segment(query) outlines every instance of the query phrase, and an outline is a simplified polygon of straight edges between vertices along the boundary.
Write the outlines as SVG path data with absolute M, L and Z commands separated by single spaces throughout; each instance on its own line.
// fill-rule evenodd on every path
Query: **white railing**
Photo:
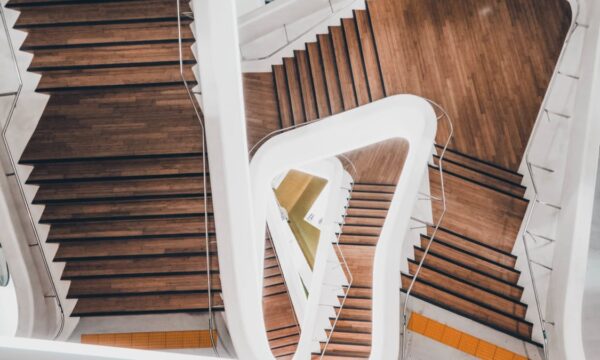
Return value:
M 532 221 L 540 205 L 556 211 L 562 210 L 561 206 L 545 199 L 540 193 L 540 189 L 535 169 L 550 174 L 555 173 L 555 169 L 532 160 L 533 144 L 539 144 L 538 137 L 541 125 L 545 122 L 552 123 L 552 116 L 564 121 L 572 119 L 570 115 L 552 110 L 550 102 L 550 94 L 556 89 L 558 77 L 565 77 L 574 81 L 579 81 L 579 74 L 564 73 L 561 69 L 568 48 L 575 32 L 579 27 L 585 29 L 589 26 L 580 21 L 581 7 L 579 0 L 574 0 L 575 8 L 571 26 L 567 34 L 562 48 L 558 58 L 554 73 L 548 86 L 548 90 L 542 102 L 537 120 L 532 131 L 529 143 L 525 153 L 524 161 L 531 186 L 529 187 L 534 193 L 525 219 L 523 228 L 520 236 L 531 281 L 531 288 L 533 293 L 538 321 L 541 328 L 543 350 L 545 359 L 549 359 L 549 341 L 546 324 L 555 325 L 555 323 L 547 320 L 543 314 L 542 301 L 533 269 L 536 265 L 552 272 L 552 267 L 532 259 L 531 252 L 528 243 L 528 238 L 536 242 L 540 240 L 550 243 L 555 242 L 553 238 L 532 230 Z M 542 145 L 548 144 L 548 136 L 544 136 Z M 549 151 L 547 147 L 543 153 L 546 157 Z M 581 58 L 576 55 L 576 59 Z
M 448 124 L 449 133 L 438 159 L 438 166 L 440 179 L 441 197 L 423 194 L 418 200 L 437 201 L 442 204 L 442 211 L 435 223 L 429 224 L 428 222 L 413 218 L 411 219 L 424 224 L 424 228 L 433 227 L 432 233 L 426 246 L 422 257 L 414 274 L 409 286 L 406 291 L 405 300 L 402 309 L 401 321 L 402 321 L 401 359 L 405 359 L 407 347 L 407 340 L 406 342 L 408 320 L 407 317 L 407 311 L 411 293 L 415 283 L 417 280 L 423 265 L 436 236 L 447 209 L 445 189 L 444 183 L 443 160 L 448 146 L 453 136 L 453 124 L 451 119 L 445 109 L 435 102 L 431 100 L 426 100 L 441 113 L 437 117 L 438 122 L 444 118 Z
M 0 98 L 13 97 L 7 116 L 2 128 L 2 141 L 9 161 L 10 171 L 4 174 L 7 177 L 14 176 L 15 181 L 18 186 L 18 190 L 27 214 L 27 220 L 31 226 L 31 230 L 35 238 L 35 242 L 29 246 L 38 248 L 43 268 L 47 276 L 47 280 L 50 286 L 51 294 L 44 296 L 55 299 L 59 317 L 58 329 L 52 339 L 56 339 L 62 334 L 65 323 L 65 316 L 61 300 L 52 277 L 50 268 L 44 251 L 43 244 L 27 199 L 17 168 L 18 164 L 13 155 L 7 139 L 7 131 L 13 119 L 13 116 L 19 100 L 23 86 L 23 82 L 7 22 L 4 10 L 4 6 L 0 3 L 0 16 L 5 34 L 18 84 L 16 90 L 3 93 L 0 93 Z

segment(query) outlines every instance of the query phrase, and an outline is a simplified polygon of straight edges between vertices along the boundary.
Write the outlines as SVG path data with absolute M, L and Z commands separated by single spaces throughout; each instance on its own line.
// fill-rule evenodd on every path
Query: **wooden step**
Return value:
M 518 282 L 520 272 L 511 267 L 504 266 L 495 262 L 479 257 L 475 254 L 467 252 L 440 242 L 434 240 L 430 248 L 430 252 L 443 256 L 458 263 L 466 265 L 479 271 L 514 284 Z M 429 242 L 429 238 L 422 235 L 421 238 L 421 249 L 425 249 Z
M 291 326 L 287 326 L 267 331 L 267 337 L 269 341 L 273 341 L 278 339 L 285 338 L 298 334 L 298 328 L 294 325 L 289 325 Z
M 374 36 L 369 13 L 365 10 L 354 10 L 354 17 L 356 22 L 363 58 L 371 101 L 375 101 L 381 99 L 385 96 L 384 86 Z
M 35 50 L 74 47 L 80 47 L 119 44 L 133 44 L 168 43 L 177 45 L 178 39 L 177 21 L 173 19 L 168 21 L 159 21 L 105 24 L 93 25 L 81 25 L 65 27 L 55 27 L 31 28 L 27 30 L 28 35 L 20 49 L 27 51 Z M 181 29 L 182 38 L 185 42 L 184 47 L 188 47 L 193 38 L 190 26 L 191 21 L 183 17 Z
M 329 100 L 327 84 L 324 71 L 325 71 L 320 50 L 320 45 L 315 42 L 305 44 L 310 66 L 312 82 L 314 87 L 315 99 L 317 106 L 318 117 L 323 118 L 331 115 L 330 100 Z
M 347 296 L 344 303 L 344 308 L 347 309 L 361 309 L 370 310 L 372 307 L 372 303 L 371 299 L 357 298 Z M 340 296 L 340 301 L 344 298 Z
M 305 117 L 306 121 L 313 121 L 319 117 L 317 107 L 317 103 L 315 98 L 315 94 L 310 65 L 307 51 L 294 50 L 294 56 L 296 63 L 296 69 L 297 69 L 303 103 L 303 107 L 305 112 Z
M 349 110 L 356 107 L 357 103 L 352 74 L 344 32 L 341 26 L 336 26 L 332 27 L 329 27 L 329 32 L 331 36 L 340 85 L 342 99 L 344 106 L 344 110 Z
M 277 350 L 284 347 L 294 346 L 294 350 L 292 353 L 292 355 L 295 351 L 295 347 L 297 346 L 300 337 L 298 333 L 297 332 L 293 334 L 288 336 L 279 338 L 275 340 L 270 341 L 270 346 L 272 350 Z
M 351 357 L 368 358 L 370 354 L 371 350 L 370 346 L 350 344 L 329 343 L 325 350 L 325 354 L 328 355 L 338 356 Z M 324 346 L 322 345 L 322 351 Z
M 381 193 L 394 194 L 396 187 L 396 185 L 379 184 L 359 183 L 355 183 L 353 186 L 353 191 L 362 192 L 368 192 Z
M 157 237 L 163 236 L 167 237 L 178 236 L 205 235 L 205 222 L 203 217 L 183 217 L 181 218 L 157 219 L 131 220 L 109 221 L 100 221 L 57 224 L 52 225 L 48 237 L 48 242 L 56 242 L 80 240 L 90 240 L 111 239 L 115 240 L 136 238 Z M 210 216 L 207 228 L 210 233 L 214 234 L 214 220 Z
M 65 202 L 121 199 L 125 200 L 147 198 L 152 197 L 203 196 L 205 183 L 203 176 L 191 176 L 189 177 L 161 178 L 157 179 L 138 179 L 95 181 L 60 183 L 45 184 L 37 192 L 33 202 L 34 204 Z M 210 195 L 210 186 L 208 181 L 206 190 Z
M 514 184 L 521 184 L 523 177 L 524 176 L 516 172 L 488 162 L 486 162 L 468 155 L 464 154 L 453 149 L 448 149 L 445 154 L 444 158 L 466 167 L 473 169 L 478 172 L 494 176 Z M 438 153 L 444 147 L 436 144 L 436 148 L 438 149 Z
M 166 0 L 146 0 L 144 1 L 134 1 L 95 3 L 80 3 L 55 5 L 49 4 L 38 6 L 29 7 L 26 11 L 22 11 L 14 28 L 49 27 L 54 27 L 79 24 L 88 24 L 124 22 L 146 21 L 172 19 L 176 18 L 175 5 L 172 1 Z M 190 11 L 189 5 L 183 4 L 182 12 Z M 14 7 L 19 9 L 22 7 L 16 6 Z
M 150 157 L 115 159 L 100 159 L 92 161 L 77 161 L 36 164 L 27 181 L 28 184 L 39 184 L 49 182 L 59 182 L 89 179 L 103 179 L 157 177 L 162 177 L 176 175 L 203 175 L 203 156 L 190 154 L 192 155 L 161 157 Z
M 105 296 L 151 294 L 165 293 L 192 292 L 208 291 L 208 276 L 205 274 L 190 274 L 188 275 L 159 275 L 127 277 L 119 277 L 88 279 L 75 279 L 71 281 L 67 298 L 101 297 Z M 221 290 L 219 275 L 214 273 L 211 277 L 211 290 Z
M 198 236 L 194 237 L 166 237 L 135 239 L 123 239 L 109 243 L 104 240 L 92 241 L 94 240 L 64 242 L 60 244 L 54 259 L 56 261 L 77 260 L 107 258 L 130 258 L 145 257 L 167 255 L 179 255 L 183 254 L 192 255 L 204 255 L 206 251 L 206 240 L 204 236 Z M 216 238 L 212 235 L 209 239 L 209 247 L 212 254 L 217 252 Z
M 208 296 L 204 293 L 186 293 L 182 294 L 139 295 L 135 296 L 120 296 L 96 298 L 85 298 L 79 299 L 71 315 L 74 316 L 96 316 L 146 314 L 172 312 L 203 312 L 208 310 Z M 223 303 L 219 293 L 213 293 L 213 310 L 223 310 Z
M 480 303 L 468 300 L 453 293 L 438 288 L 420 279 L 415 282 L 412 292 L 413 296 L 434 304 L 483 324 L 504 332 L 521 339 L 531 341 L 531 338 L 533 325 L 526 321 L 496 311 Z M 403 292 L 408 287 L 412 278 L 410 275 L 402 274 L 402 282 Z
M 390 201 L 386 200 L 363 200 L 351 198 L 349 202 L 349 209 L 375 209 L 387 211 L 390 205 Z
M 509 267 L 514 268 L 516 264 L 517 257 L 509 253 L 507 253 L 472 239 L 463 236 L 459 234 L 443 228 L 439 228 L 436 237 L 435 241 L 446 244 L 477 255 L 486 259 Z M 429 226 L 427 230 L 429 236 L 433 235 L 434 228 Z
M 337 114 L 343 111 L 343 103 L 340 85 L 333 46 L 331 36 L 328 34 L 319 34 L 317 36 L 321 57 L 321 61 L 325 78 L 331 114 Z
M 481 287 L 497 293 L 503 294 L 516 301 L 520 301 L 524 289 L 519 286 L 494 277 L 469 267 L 453 261 L 442 256 L 433 253 L 429 253 L 424 264 L 435 269 L 441 269 L 446 273 L 474 284 Z M 420 262 L 423 256 L 423 250 L 415 247 L 415 261 Z
M 342 231 L 343 234 L 354 235 L 379 236 L 381 231 L 381 227 L 360 226 L 348 225 L 344 225 Z
M 526 188 L 520 184 L 511 183 L 501 178 L 496 177 L 461 164 L 454 162 L 453 160 L 445 159 L 443 166 L 445 172 L 449 172 L 462 177 L 514 196 L 522 198 L 525 194 Z M 434 164 L 439 165 L 439 158 L 434 155 Z
M 367 333 L 356 333 L 350 332 L 334 331 L 331 337 L 330 343 L 343 344 L 352 344 L 370 346 L 371 344 L 371 334 Z M 328 329 L 325 334 L 329 335 L 330 331 Z
M 348 293 L 348 298 L 363 299 L 371 299 L 372 295 L 372 290 L 370 287 L 358 286 L 354 283 L 353 285 Z
M 273 74 L 274 78 L 275 90 L 277 97 L 278 106 L 281 125 L 281 128 L 288 128 L 294 124 L 291 101 L 287 85 L 287 76 L 285 68 L 283 65 L 273 65 Z
M 356 23 L 354 18 L 344 18 L 342 21 L 342 27 L 344 31 L 353 79 L 354 87 L 356 94 L 357 102 L 359 106 L 364 105 L 372 101 L 371 100 L 365 71 L 365 64 L 362 55 L 360 42 L 358 33 Z
M 481 288 L 465 281 L 462 279 L 454 277 L 444 273 L 443 269 L 433 269 L 423 265 L 419 274 L 418 278 L 423 280 L 443 290 L 453 291 L 470 300 L 483 303 L 496 310 L 517 317 L 524 319 L 527 311 L 527 305 L 506 297 L 501 294 L 493 293 L 486 289 Z M 409 260 L 409 274 L 414 276 L 418 266 L 417 262 Z
M 206 255 L 185 255 L 183 256 L 165 256 L 146 258 L 109 259 L 89 260 L 71 260 L 66 263 L 62 276 L 62 280 L 70 280 L 79 278 L 118 277 L 138 275 L 180 274 L 201 273 L 205 273 L 207 269 Z M 211 270 L 218 271 L 218 260 L 216 256 L 210 256 Z
M 359 309 L 346 307 L 344 306 L 340 312 L 340 308 L 336 308 L 336 312 L 339 312 L 339 319 L 349 320 L 372 321 L 372 313 L 371 309 Z M 330 318 L 333 320 L 336 318 Z
M 28 71 L 45 71 L 66 69 L 70 70 L 99 67 L 115 67 L 121 65 L 140 64 L 169 63 L 174 64 L 179 62 L 179 48 L 177 43 L 152 43 L 154 44 L 104 46 L 40 49 L 35 51 L 35 55 L 29 67 Z M 191 49 L 191 44 L 187 43 L 182 48 L 184 61 L 194 63 L 195 59 Z
M 340 244 L 355 245 L 362 245 L 375 246 L 378 241 L 378 236 L 350 235 L 345 233 L 341 233 L 339 240 Z
M 340 245 L 340 248 L 343 253 L 353 278 L 352 288 L 359 287 L 371 287 L 373 280 L 373 262 L 375 254 L 375 247 L 370 246 Z
M 38 86 L 37 91 L 43 92 L 66 91 L 64 90 L 110 87 L 115 87 L 141 85 L 178 84 L 182 81 L 178 64 L 161 65 L 160 63 L 149 63 L 144 66 L 97 68 L 44 71 L 42 78 Z M 184 75 L 187 81 L 192 84 L 196 84 L 196 79 L 189 65 L 184 68 Z
M 391 201 L 393 196 L 393 194 L 386 193 L 366 192 L 359 191 L 355 190 L 353 190 L 351 194 L 351 199 L 354 200 L 364 200 L 387 201 Z
M 349 225 L 379 227 L 379 228 L 383 227 L 384 221 L 386 219 L 379 218 L 350 215 L 346 215 L 344 222 L 344 226 Z
M 287 88 L 289 92 L 292 112 L 292 116 L 294 125 L 298 125 L 306 121 L 302 96 L 302 92 L 300 84 L 299 74 L 296 65 L 295 59 L 287 57 L 283 59 L 283 62 L 286 74 L 287 84 Z
M 338 320 L 335 327 L 334 332 L 340 332 L 361 333 L 370 334 L 372 327 L 371 321 L 365 321 L 349 320 L 343 319 L 345 320 Z
M 384 209 L 369 209 L 361 208 L 351 207 L 347 209 L 347 216 L 359 216 L 376 218 L 385 219 L 386 216 L 388 211 Z

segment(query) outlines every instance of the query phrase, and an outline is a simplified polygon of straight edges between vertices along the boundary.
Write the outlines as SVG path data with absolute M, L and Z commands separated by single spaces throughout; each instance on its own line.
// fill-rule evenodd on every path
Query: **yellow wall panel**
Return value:
M 120 347 L 152 350 L 169 349 L 200 348 L 206 348 L 211 347 L 210 334 L 208 330 L 198 330 L 194 331 L 149 332 L 123 333 L 95 334 L 81 334 L 81 343 L 99 345 Z M 213 337 L 216 343 L 217 337 L 216 332 L 213 332 Z

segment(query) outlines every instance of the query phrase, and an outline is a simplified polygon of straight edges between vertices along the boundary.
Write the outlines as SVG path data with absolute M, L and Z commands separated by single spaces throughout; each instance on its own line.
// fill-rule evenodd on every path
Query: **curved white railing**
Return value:
M 60 337 L 63 331 L 65 323 L 65 316 L 61 300 L 52 277 L 51 272 L 44 250 L 39 232 L 28 202 L 17 168 L 17 162 L 13 155 L 7 139 L 7 132 L 10 125 L 23 88 L 23 83 L 15 51 L 13 45 L 4 10 L 4 6 L 0 3 L 0 16 L 7 41 L 18 83 L 17 90 L 0 94 L 0 98 L 9 97 L 13 97 L 6 120 L 3 125 L 1 136 L 6 153 L 8 157 L 11 168 L 9 172 L 4 174 L 6 177 L 14 176 L 18 189 L 20 195 L 22 199 L 24 208 L 27 214 L 27 219 L 30 225 L 35 238 L 35 243 L 30 246 L 35 246 L 38 250 L 40 254 L 41 264 L 47 276 L 51 294 L 44 296 L 55 299 L 59 318 L 58 328 L 52 339 Z

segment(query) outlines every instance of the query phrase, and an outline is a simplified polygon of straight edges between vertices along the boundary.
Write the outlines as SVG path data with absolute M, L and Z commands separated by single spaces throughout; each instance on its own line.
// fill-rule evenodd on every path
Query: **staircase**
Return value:
M 97 1 L 93 0 L 68 1 L 11 0 L 7 6 L 22 12 L 14 28 L 29 33 L 21 49 L 33 53 L 34 57 L 28 70 L 42 75 L 37 91 L 50 94 L 50 99 L 40 121 L 19 162 L 34 167 L 26 183 L 40 187 L 32 202 L 45 206 L 40 222 L 50 227 L 47 241 L 59 245 L 53 261 L 66 263 L 61 279 L 71 281 L 67 297 L 78 300 L 70 316 L 88 316 L 204 312 L 209 309 L 209 293 L 212 297 L 213 310 L 222 310 L 215 234 L 210 195 L 210 180 L 206 172 L 201 129 L 180 77 L 176 9 L 172 0 Z M 196 82 L 190 67 L 196 63 L 190 48 L 194 40 L 189 27 L 190 20 L 183 20 L 184 77 L 191 83 Z M 206 246 L 205 229 L 208 229 L 208 250 Z M 205 191 L 209 201 L 204 202 Z
M 448 210 L 411 295 L 518 338 L 531 342 L 533 324 L 524 319 L 528 306 L 521 302 L 523 289 L 518 284 L 520 272 L 515 269 L 516 257 L 511 254 L 528 202 L 524 197 L 525 189 L 521 184 L 522 176 L 513 171 L 454 150 L 451 145 L 444 158 L 444 173 Z M 295 51 L 293 58 L 284 58 L 282 64 L 273 66 L 274 87 L 277 97 L 281 129 L 339 113 L 390 95 L 383 81 L 376 43 L 368 9 L 354 11 L 354 18 L 341 20 L 341 26 L 331 26 L 327 34 L 318 34 L 316 42 L 307 43 L 304 50 Z M 342 237 L 343 246 L 348 248 L 350 266 L 358 266 L 355 273 L 370 279 L 352 289 L 348 304 L 343 308 L 331 342 L 324 353 L 328 356 L 368 357 L 370 352 L 371 307 L 370 278 L 370 267 L 360 266 L 361 262 L 372 262 L 372 252 L 377 241 L 391 195 L 378 186 L 372 186 L 366 198 L 356 198 L 354 193 Z M 433 229 L 429 227 L 414 250 L 414 259 L 408 259 L 408 273 L 402 275 L 402 290 L 406 291 L 415 272 Z M 440 196 L 439 157 L 435 155 L 429 169 L 431 195 Z M 442 210 L 440 204 L 433 202 L 434 220 L 440 216 Z

